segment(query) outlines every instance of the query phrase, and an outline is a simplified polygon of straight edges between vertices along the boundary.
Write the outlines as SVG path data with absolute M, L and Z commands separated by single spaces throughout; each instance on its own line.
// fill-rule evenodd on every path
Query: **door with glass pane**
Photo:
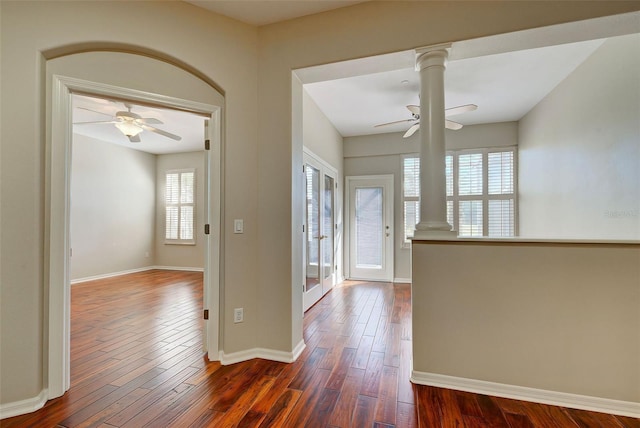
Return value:
M 393 176 L 389 175 L 382 176 L 347 177 L 349 225 L 349 249 L 348 254 L 349 278 L 362 280 L 393 281 Z
M 303 307 L 305 311 L 315 303 L 334 286 L 336 278 L 335 247 L 335 233 L 336 229 L 335 212 L 336 173 L 310 157 L 305 156 L 304 174 L 305 178 L 305 191 L 304 258 L 305 262 L 304 273 Z

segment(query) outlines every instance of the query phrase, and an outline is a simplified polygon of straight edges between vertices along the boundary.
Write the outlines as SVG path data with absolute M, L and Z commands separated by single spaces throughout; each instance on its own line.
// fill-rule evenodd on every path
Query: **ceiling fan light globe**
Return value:
M 142 132 L 144 130 L 143 129 L 134 123 L 130 122 L 119 122 L 121 123 L 116 123 L 115 125 L 125 136 L 130 137 L 135 136 Z

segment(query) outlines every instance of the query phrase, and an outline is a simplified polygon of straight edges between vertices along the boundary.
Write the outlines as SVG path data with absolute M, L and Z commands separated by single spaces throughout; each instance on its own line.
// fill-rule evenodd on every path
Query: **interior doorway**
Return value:
M 304 264 L 303 271 L 304 275 L 303 306 L 304 312 L 308 309 L 333 288 L 336 282 L 337 265 L 336 260 L 337 224 L 336 217 L 337 171 L 317 158 L 305 152 L 304 159 L 305 191 L 304 241 Z
M 347 255 L 349 260 L 347 264 L 349 271 L 348 275 L 349 279 L 393 282 L 394 262 L 393 244 L 394 240 L 393 229 L 393 175 L 379 175 L 377 176 L 352 176 L 346 178 L 347 186 L 346 195 L 349 231 L 348 236 L 349 241 Z
M 221 197 L 221 112 L 224 98 L 216 89 L 185 70 L 146 56 L 116 52 L 86 52 L 55 59 L 47 62 L 47 94 L 50 117 L 50 132 L 47 142 L 47 155 L 46 234 L 47 240 L 46 255 L 48 303 L 48 354 L 46 367 L 49 399 L 63 395 L 70 385 L 70 214 L 72 131 L 72 98 L 75 93 L 109 99 L 126 100 L 138 104 L 190 112 L 207 117 L 209 124 L 205 136 L 209 143 L 206 157 L 205 175 L 210 196 L 205 199 L 205 221 L 211 231 L 206 238 L 204 262 L 204 307 L 209 313 L 209 320 L 205 322 L 204 342 L 210 360 L 218 360 L 219 334 L 220 279 Z M 113 63 L 119 63 L 121 70 L 134 70 L 154 69 L 153 78 L 140 83 L 126 72 L 112 73 Z

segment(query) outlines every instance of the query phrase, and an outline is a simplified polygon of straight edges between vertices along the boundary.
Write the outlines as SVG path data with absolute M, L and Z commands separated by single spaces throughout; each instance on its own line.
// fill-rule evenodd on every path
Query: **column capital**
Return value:
M 418 71 L 433 66 L 439 66 L 444 67 L 447 59 L 449 51 L 452 45 L 449 43 L 443 44 L 420 48 L 415 49 L 416 55 L 416 64 L 415 69 Z

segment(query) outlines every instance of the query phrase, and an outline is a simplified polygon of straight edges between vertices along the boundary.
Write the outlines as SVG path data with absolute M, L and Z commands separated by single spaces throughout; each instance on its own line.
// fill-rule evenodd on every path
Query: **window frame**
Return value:
M 196 168 L 183 168 L 181 169 L 177 169 L 165 170 L 164 175 L 163 202 L 164 200 L 164 245 L 196 245 L 196 234 L 197 214 L 196 210 L 197 206 L 197 179 Z M 183 206 L 188 206 L 192 207 L 193 216 L 192 217 L 192 223 L 193 237 L 190 239 L 173 239 L 167 238 L 167 207 L 172 206 L 178 207 L 178 223 L 177 228 L 179 237 L 181 233 L 181 228 L 180 215 Z M 169 174 L 179 174 L 178 180 L 179 186 L 179 194 L 181 193 L 182 185 L 182 174 L 186 173 L 190 173 L 193 174 L 193 192 L 192 199 L 194 201 L 190 203 L 180 202 L 173 204 L 169 204 L 167 201 L 167 178 Z
M 471 149 L 447 150 L 446 156 L 452 156 L 452 182 L 453 195 L 446 197 L 446 202 L 453 202 L 452 213 L 452 230 L 459 233 L 459 201 L 482 200 L 483 224 L 483 236 L 457 235 L 462 238 L 501 238 L 489 236 L 489 223 L 488 208 L 490 200 L 506 200 L 513 199 L 514 203 L 513 214 L 513 237 L 518 236 L 519 232 L 518 173 L 518 148 L 514 145 Z M 489 182 L 488 177 L 489 173 L 488 158 L 490 153 L 499 153 L 502 152 L 513 152 L 513 193 L 505 194 L 489 194 L 488 190 Z M 459 195 L 459 155 L 482 154 L 482 195 Z M 405 158 L 420 158 L 418 153 L 402 154 L 401 174 L 402 178 L 403 242 L 402 248 L 410 248 L 411 241 L 406 234 L 406 217 L 405 202 L 418 200 L 418 211 L 421 198 L 409 197 L 405 196 Z
M 402 225 L 403 235 L 402 248 L 410 248 L 411 244 L 411 239 L 413 236 L 409 237 L 406 232 L 406 202 L 417 202 L 417 209 L 416 216 L 419 220 L 420 202 L 420 176 L 418 173 L 418 196 L 406 196 L 405 187 L 405 160 L 408 158 L 417 158 L 420 163 L 420 157 L 419 153 L 409 153 L 407 154 L 403 154 L 401 158 L 401 180 L 402 210 L 403 214 L 402 219 Z M 418 172 L 420 172 L 421 164 L 418 167 Z
M 453 196 L 446 196 L 447 202 L 453 201 L 453 210 L 452 215 L 453 219 L 452 230 L 458 232 L 458 236 L 464 238 L 480 238 L 480 236 L 462 235 L 459 234 L 459 201 L 482 201 L 483 225 L 483 232 L 481 238 L 501 238 L 496 236 L 489 236 L 489 223 L 488 208 L 490 200 L 506 200 L 513 199 L 514 203 L 513 226 L 514 237 L 519 235 L 518 222 L 518 155 L 517 146 L 505 146 L 503 147 L 493 147 L 473 149 L 449 150 L 446 152 L 446 156 L 452 156 L 453 160 Z M 489 176 L 488 159 L 490 153 L 501 153 L 504 152 L 513 152 L 513 193 L 505 194 L 489 194 L 488 188 L 489 184 L 488 174 Z M 459 195 L 459 155 L 482 154 L 482 195 Z

